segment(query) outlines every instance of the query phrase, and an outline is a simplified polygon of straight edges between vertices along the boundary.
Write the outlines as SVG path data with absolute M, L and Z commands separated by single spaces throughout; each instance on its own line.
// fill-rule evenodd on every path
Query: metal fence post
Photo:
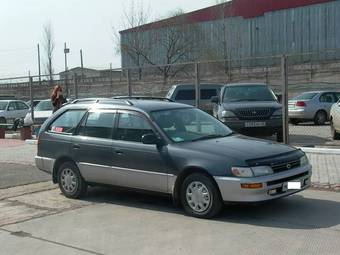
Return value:
M 200 65 L 199 63 L 195 63 L 195 105 L 198 109 L 200 105 Z
M 74 93 L 75 99 L 78 99 L 78 84 L 77 75 L 75 72 L 74 77 Z
M 126 70 L 127 82 L 127 88 L 128 96 L 131 97 L 132 95 L 131 81 L 131 77 L 130 70 L 128 69 Z
M 33 107 L 34 105 L 33 100 L 34 102 L 33 87 L 33 79 L 30 75 L 29 77 L 29 84 L 30 98 L 30 102 L 31 106 L 30 109 L 31 113 L 31 117 L 34 124 L 34 107 Z
M 289 126 L 288 121 L 289 123 L 288 112 L 288 71 L 287 56 L 283 55 L 281 59 L 282 79 L 282 113 L 283 119 L 282 117 L 283 125 L 283 141 L 285 144 L 289 144 Z

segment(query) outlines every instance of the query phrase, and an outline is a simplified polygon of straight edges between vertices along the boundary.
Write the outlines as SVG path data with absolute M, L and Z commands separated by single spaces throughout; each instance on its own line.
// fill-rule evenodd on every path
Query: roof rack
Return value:
M 128 99 L 133 100 L 155 100 L 171 102 L 175 102 L 175 101 L 168 98 L 162 97 L 145 96 L 115 96 L 117 97 L 112 97 L 112 99 L 121 99 L 119 100 L 123 99 L 130 100 Z
M 120 103 L 121 105 L 122 101 L 123 100 L 121 100 L 114 98 L 83 98 L 81 99 L 76 99 L 70 102 L 70 104 L 85 103 L 102 103 L 113 102 Z M 130 101 L 126 100 L 123 101 L 126 104 L 131 105 L 133 105 Z

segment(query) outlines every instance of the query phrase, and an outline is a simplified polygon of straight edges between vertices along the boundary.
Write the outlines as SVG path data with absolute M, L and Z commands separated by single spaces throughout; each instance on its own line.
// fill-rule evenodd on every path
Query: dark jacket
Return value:
M 51 99 L 53 107 L 53 113 L 57 111 L 59 109 L 60 109 L 63 104 L 67 102 L 65 98 L 64 99 L 63 95 L 61 95 L 57 98 Z

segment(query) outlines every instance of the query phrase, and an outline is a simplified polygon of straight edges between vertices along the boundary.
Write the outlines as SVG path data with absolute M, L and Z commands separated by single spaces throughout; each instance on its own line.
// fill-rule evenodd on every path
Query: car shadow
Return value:
M 287 229 L 317 229 L 328 228 L 340 225 L 340 202 L 318 199 L 304 197 L 300 195 L 294 195 L 289 197 L 260 204 L 227 204 L 220 215 L 212 220 L 216 221 L 228 223 L 246 224 L 258 226 Z M 118 205 L 175 214 L 184 215 L 184 211 L 180 208 L 174 206 L 170 197 L 153 194 L 148 194 L 112 188 L 95 187 L 89 189 L 87 196 L 83 199 L 95 204 L 102 203 Z

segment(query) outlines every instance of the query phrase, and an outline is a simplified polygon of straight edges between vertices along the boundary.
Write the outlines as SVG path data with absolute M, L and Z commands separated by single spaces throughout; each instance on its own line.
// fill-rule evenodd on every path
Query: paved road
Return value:
M 51 180 L 51 176 L 37 169 L 35 166 L 23 164 L 7 163 L 0 163 L 0 189 L 17 186 L 20 185 L 33 183 L 47 181 Z
M 55 189 L 0 200 L 0 232 L 1 254 L 5 255 L 58 254 L 180 254 L 260 254 L 293 255 L 308 254 L 338 255 L 340 248 L 340 193 L 316 191 L 312 190 L 261 206 L 227 206 L 221 216 L 213 220 L 202 220 L 185 216 L 180 208 L 174 208 L 170 200 L 166 198 L 100 188 L 90 189 L 88 195 L 81 201 L 69 200 L 60 195 L 59 191 Z

